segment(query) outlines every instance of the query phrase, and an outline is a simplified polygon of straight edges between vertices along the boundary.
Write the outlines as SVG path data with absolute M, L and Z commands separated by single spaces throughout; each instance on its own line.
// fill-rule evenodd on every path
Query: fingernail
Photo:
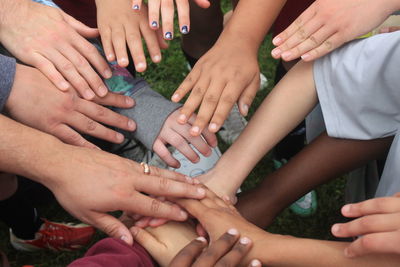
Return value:
M 344 253 L 345 256 L 350 258 L 353 257 L 354 257 L 354 253 L 353 253 L 347 248 L 345 248 Z
M 284 58 L 288 58 L 293 54 L 289 51 L 286 51 L 282 53 L 281 57 Z
M 161 61 L 161 56 L 159 55 L 155 55 L 153 58 L 153 62 L 157 63 Z
M 192 133 L 196 134 L 200 133 L 200 128 L 197 126 L 195 126 L 191 128 Z
M 238 230 L 234 228 L 229 229 L 227 232 L 229 235 L 235 236 L 239 234 Z
M 219 126 L 215 123 L 211 123 L 209 126 L 210 131 L 214 131 L 213 132 L 217 131 L 218 127 Z
M 141 62 L 137 64 L 135 68 L 136 68 L 137 71 L 143 71 L 146 67 L 147 66 L 143 63 Z
M 352 206 L 348 204 L 348 205 L 343 206 L 342 211 L 342 213 L 347 213 L 345 214 L 350 213 L 351 207 Z
M 182 114 L 181 115 L 180 114 L 178 118 L 180 122 L 185 123 L 186 121 L 186 115 Z
M 279 37 L 275 37 L 273 40 L 273 44 L 275 45 L 279 45 L 279 43 L 280 43 L 282 39 Z
M 116 137 L 117 140 L 122 142 L 124 140 L 124 136 L 120 133 L 118 133 L 117 132 Z
M 182 219 L 186 219 L 188 216 L 188 214 L 184 211 L 180 211 L 180 216 Z
M 189 32 L 188 26 L 184 25 L 183 27 L 182 25 L 181 32 L 183 34 L 188 34 Z
M 247 245 L 252 241 L 248 238 L 246 237 L 242 237 L 244 238 L 241 238 L 239 242 L 243 245 Z
M 204 196 L 206 193 L 205 189 L 201 188 L 198 188 L 197 191 L 199 195 Z
M 301 56 L 301 59 L 306 60 L 311 57 L 310 56 L 309 54 L 305 54 Z
M 128 239 L 127 236 L 124 235 L 120 237 L 121 240 L 125 242 L 127 242 Z M 135 234 L 137 233 L 137 229 L 134 229 L 133 227 L 132 232 L 136 232 L 132 234 L 136 235 Z
M 128 123 L 128 128 L 132 130 L 136 129 L 135 128 L 135 123 L 131 120 L 129 120 Z
M 170 40 L 171 40 L 173 36 L 171 32 L 166 32 L 165 35 L 165 39 Z
M 152 29 L 153 28 L 157 28 L 158 26 L 158 25 L 157 21 L 152 21 L 151 24 Z
M 332 226 L 331 231 L 334 235 L 335 234 L 339 233 L 340 227 L 338 224 L 336 224 Z
M 103 85 L 101 85 L 98 90 L 99 92 L 99 96 L 101 96 L 101 97 L 106 95 L 108 93 L 108 89 Z
M 124 58 L 122 58 L 118 60 L 118 64 L 120 65 L 124 65 L 128 64 L 128 59 Z
M 244 113 L 244 114 L 242 115 L 247 116 L 249 110 L 249 106 L 247 104 L 243 104 L 242 107 L 242 109 Z
M 133 5 L 132 9 L 135 10 L 139 10 L 140 9 L 139 5 L 135 4 L 137 5 Z
M 177 93 L 175 93 L 172 97 L 171 99 L 174 101 L 178 101 L 179 97 L 179 94 Z
M 68 82 L 64 81 L 62 81 L 61 83 L 60 81 L 59 87 L 60 85 L 60 89 L 65 90 L 69 88 L 70 86 Z
M 278 48 L 276 48 L 272 50 L 271 53 L 274 57 L 279 57 L 281 53 L 281 50 Z
M 104 76 L 107 80 L 108 79 L 112 77 L 112 71 L 108 69 L 104 71 Z
M 112 61 L 114 59 L 114 55 L 112 54 L 108 54 L 107 56 L 107 60 L 110 61 Z
M 95 95 L 92 91 L 93 90 L 87 89 L 85 92 L 85 98 L 90 99 L 91 99 L 96 96 Z
M 128 97 L 125 97 L 125 101 L 127 105 L 132 106 L 134 104 L 134 100 L 130 97 L 126 96 Z
M 251 261 L 251 265 L 252 267 L 256 267 L 261 266 L 261 262 L 259 260 L 255 259 Z
M 207 243 L 207 240 L 203 237 L 197 237 L 196 240 L 202 242 L 203 243 Z

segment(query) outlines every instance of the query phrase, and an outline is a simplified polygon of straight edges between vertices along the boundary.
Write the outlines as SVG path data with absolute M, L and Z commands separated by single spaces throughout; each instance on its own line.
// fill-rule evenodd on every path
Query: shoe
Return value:
M 10 241 L 12 246 L 17 250 L 30 252 L 39 250 L 48 249 L 55 251 L 70 251 L 77 250 L 87 245 L 91 240 L 95 232 L 94 228 L 88 225 L 84 224 L 61 223 L 52 222 L 42 218 L 44 222 L 37 233 L 35 235 L 35 239 L 31 240 L 26 240 L 20 239 L 14 235 L 10 228 Z
M 236 103 L 232 109 L 230 113 L 218 133 L 222 140 L 227 144 L 231 145 L 239 136 L 244 129 L 246 127 L 247 123 L 246 119 L 241 115 L 238 107 Z
M 305 217 L 309 216 L 315 213 L 317 209 L 317 200 L 316 193 L 313 189 L 305 195 L 289 206 L 289 209 L 294 213 L 300 216 Z M 278 169 L 288 162 L 285 158 L 281 160 L 273 160 L 274 168 Z

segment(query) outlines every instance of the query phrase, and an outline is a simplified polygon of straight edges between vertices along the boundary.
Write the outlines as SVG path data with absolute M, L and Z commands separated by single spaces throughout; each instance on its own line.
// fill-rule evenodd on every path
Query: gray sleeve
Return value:
M 7 56 L 0 55 L 0 113 L 3 109 L 5 104 L 6 103 L 10 93 L 14 80 L 15 73 L 16 69 L 16 62 L 14 58 L 6 57 Z
M 126 138 L 133 138 L 138 140 L 149 149 L 152 150 L 153 145 L 161 130 L 165 121 L 169 115 L 181 106 L 181 104 L 175 103 L 170 101 L 151 89 L 149 85 L 143 80 L 135 86 L 139 86 L 139 88 L 130 95 L 135 101 L 135 107 L 128 109 L 115 109 L 118 113 L 133 119 L 136 123 L 137 127 L 136 131 L 132 132 L 122 131 Z

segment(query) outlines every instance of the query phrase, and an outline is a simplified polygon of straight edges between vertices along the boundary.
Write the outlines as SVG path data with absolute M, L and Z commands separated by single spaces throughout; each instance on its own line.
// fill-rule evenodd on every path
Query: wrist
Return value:
M 1 41 L 4 30 L 8 27 L 15 27 L 15 20 L 12 18 L 19 17 L 24 14 L 26 14 L 29 9 L 29 0 L 3 0 L 1 1 L 0 2 L 0 41 Z M 21 11 L 24 11 L 21 15 Z
M 257 56 L 258 51 L 261 44 L 261 42 L 254 37 L 249 34 L 248 31 L 240 29 L 236 29 L 233 27 L 226 26 L 217 41 L 216 44 L 225 46 L 226 43 L 229 46 L 235 46 L 238 50 L 251 53 L 253 55 Z

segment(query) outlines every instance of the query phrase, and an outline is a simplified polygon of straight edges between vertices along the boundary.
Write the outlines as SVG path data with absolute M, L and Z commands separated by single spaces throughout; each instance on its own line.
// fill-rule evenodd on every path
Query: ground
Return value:
M 318 210 L 316 214 L 307 218 L 302 218 L 295 215 L 288 210 L 284 211 L 267 230 L 272 232 L 310 238 L 325 239 L 333 239 L 329 231 L 332 224 L 342 219 L 339 214 L 339 210 L 343 202 L 344 179 L 342 178 L 335 181 L 317 188 L 318 202 Z M 163 55 L 163 62 L 157 65 L 151 63 L 149 68 L 143 76 L 151 84 L 153 88 L 169 98 L 188 72 L 186 62 L 180 50 L 180 45 L 179 36 L 170 42 L 170 48 Z M 2 224 L 0 224 L 0 249 L 5 252 L 8 256 L 12 266 L 34 265 L 36 267 L 52 267 L 65 266 L 74 259 L 82 255 L 84 251 L 72 253 L 68 252 L 60 253 L 47 252 L 25 253 L 16 251 L 9 245 L 8 229 Z M 270 36 L 267 36 L 261 49 L 259 59 L 262 73 L 268 78 L 269 84 L 267 89 L 259 92 L 252 107 L 248 119 L 267 94 L 273 87 L 274 73 L 276 65 L 276 61 L 271 58 L 270 53 L 271 47 Z M 257 183 L 273 170 L 272 163 L 268 154 L 260 162 L 244 184 L 243 189 L 246 190 L 257 185 Z M 73 220 L 62 208 L 55 204 L 41 205 L 39 209 L 44 217 L 52 220 L 65 221 L 69 221 Z M 228 147 L 224 144 L 220 142 L 220 146 L 223 151 Z M 102 238 L 104 234 L 98 233 L 95 240 Z

